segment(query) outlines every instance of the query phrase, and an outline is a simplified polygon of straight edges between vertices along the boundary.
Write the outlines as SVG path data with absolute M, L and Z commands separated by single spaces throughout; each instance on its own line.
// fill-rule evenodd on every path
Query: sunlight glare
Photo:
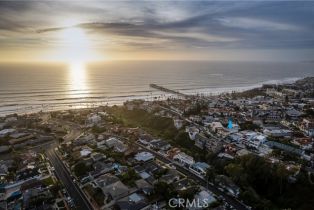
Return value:
M 73 63 L 69 63 L 69 71 L 70 91 L 70 95 L 74 97 L 76 96 L 74 95 L 80 95 L 80 97 L 86 97 L 88 94 L 88 88 L 86 82 L 87 78 L 86 77 L 86 70 L 85 63 L 83 62 L 71 62 Z
M 76 62 L 85 62 L 93 58 L 91 56 L 90 44 L 88 38 L 85 33 L 83 29 L 78 28 L 74 27 L 64 29 L 61 34 L 61 38 L 63 45 L 64 49 L 61 52 L 62 59 L 71 63 Z

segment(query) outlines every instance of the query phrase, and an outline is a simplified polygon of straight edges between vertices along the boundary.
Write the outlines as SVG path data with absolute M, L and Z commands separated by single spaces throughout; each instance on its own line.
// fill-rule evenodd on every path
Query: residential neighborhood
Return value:
M 6 116 L 0 118 L 0 201 L 0 209 L 116 209 L 126 210 L 191 209 L 297 209 L 296 205 L 301 205 L 303 209 L 309 209 L 313 202 L 304 203 L 304 198 L 294 197 L 295 203 L 284 202 L 274 197 L 289 198 L 291 190 L 313 192 L 314 172 L 314 152 L 313 148 L 314 126 L 314 78 L 306 78 L 293 84 L 281 85 L 268 85 L 252 90 L 219 94 L 212 96 L 202 96 L 198 95 L 171 97 L 166 100 L 138 100 L 128 101 L 122 106 L 104 106 L 89 108 Z M 197 206 L 186 206 L 186 200 L 194 200 L 203 201 Z M 268 190 L 262 187 L 267 186 Z

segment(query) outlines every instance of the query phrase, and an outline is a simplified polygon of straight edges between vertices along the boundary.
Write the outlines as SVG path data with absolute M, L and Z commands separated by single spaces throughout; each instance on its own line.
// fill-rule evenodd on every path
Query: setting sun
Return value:
M 199 209 L 246 210 L 282 209 L 305 210 L 314 209 L 314 21 L 314 0 L 219 1 L 205 0 L 160 1 L 66 0 L 0 0 L 0 209 L 64 209 L 87 210 Z
M 62 42 L 63 46 L 64 49 L 61 49 L 59 55 L 60 55 L 60 59 L 64 59 L 65 61 L 72 62 L 78 62 L 76 61 L 84 62 L 92 59 L 91 55 L 92 55 L 90 48 L 90 43 L 83 29 L 78 28 L 74 27 L 73 28 L 71 27 L 60 31 L 60 41 Z

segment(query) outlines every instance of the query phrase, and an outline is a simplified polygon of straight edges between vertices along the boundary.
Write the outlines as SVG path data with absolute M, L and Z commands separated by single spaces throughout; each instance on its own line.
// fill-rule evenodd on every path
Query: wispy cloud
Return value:
M 262 31 L 265 30 L 276 30 L 293 31 L 297 31 L 301 30 L 301 27 L 295 25 L 283 23 L 269 21 L 267 20 L 256 19 L 252 18 L 238 17 L 225 17 L 223 18 L 217 18 L 217 19 L 223 26 L 239 28 L 248 29 L 253 29 Z
M 209 54 L 216 50 L 227 50 L 236 52 L 254 50 L 275 50 L 284 54 L 288 50 L 292 51 L 297 50 L 307 52 L 314 49 L 313 35 L 314 31 L 314 2 L 274 2 L 270 1 L 262 2 L 233 1 L 229 2 L 195 1 L 163 1 L 159 2 L 147 1 L 94 1 L 90 2 L 82 1 L 6 1 L 0 1 L 0 50 L 26 48 L 31 46 L 35 49 L 50 48 L 56 43 L 60 44 L 57 33 L 70 27 L 76 27 L 84 29 L 98 50 L 124 51 L 123 49 L 138 51 L 142 49 L 159 52 L 161 50 L 171 49 L 171 53 L 177 52 L 181 53 L 188 50 L 197 52 L 201 47 L 203 55 L 207 50 Z M 303 56 L 301 52 L 297 56 Z

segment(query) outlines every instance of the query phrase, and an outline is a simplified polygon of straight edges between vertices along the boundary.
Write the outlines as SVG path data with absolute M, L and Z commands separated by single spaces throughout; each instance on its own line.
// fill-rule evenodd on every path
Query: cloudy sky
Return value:
M 0 1 L 0 61 L 65 61 L 74 59 L 93 60 L 127 60 L 131 59 L 146 60 L 178 60 L 182 59 L 199 60 L 245 60 L 286 61 L 301 61 L 314 60 L 314 1 L 193 1 L 70 1 Z

